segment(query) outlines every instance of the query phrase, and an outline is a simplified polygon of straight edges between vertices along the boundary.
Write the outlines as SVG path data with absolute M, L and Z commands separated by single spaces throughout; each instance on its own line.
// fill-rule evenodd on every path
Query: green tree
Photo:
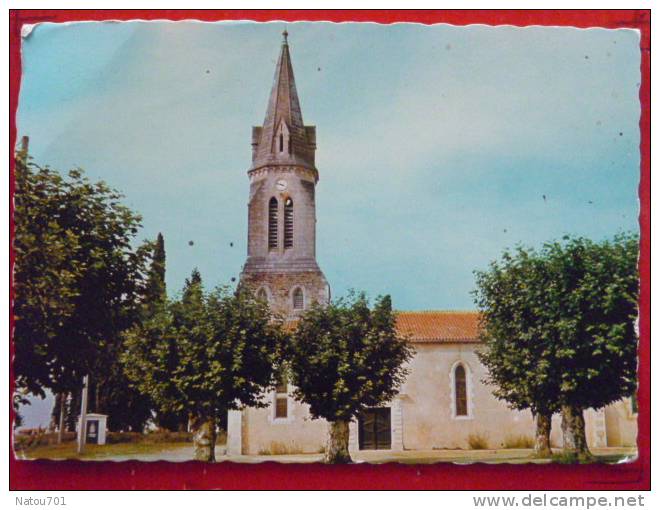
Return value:
M 20 413 L 20 407 L 26 405 L 30 405 L 29 400 L 20 392 L 16 392 L 13 396 L 12 401 L 12 405 L 14 413 L 13 429 L 17 429 L 23 425 L 23 417 Z
M 76 283 L 80 276 L 81 268 L 75 264 L 74 254 L 81 249 L 78 236 L 57 220 L 66 192 L 64 181 L 58 174 L 47 169 L 40 169 L 28 161 L 25 152 L 19 152 L 16 158 L 15 173 L 16 181 L 14 218 L 15 222 L 14 248 L 16 257 L 13 285 L 15 291 L 14 312 L 16 327 L 14 334 L 15 359 L 14 366 L 17 387 L 44 398 L 44 389 L 57 386 L 63 379 L 50 353 L 62 344 L 58 337 L 61 333 L 63 324 L 75 314 L 75 300 L 79 293 Z
M 529 387 L 543 390 L 553 410 L 561 410 L 564 449 L 579 461 L 591 459 L 585 436 L 583 411 L 588 408 L 599 409 L 624 397 L 633 395 L 636 390 L 637 338 L 635 327 L 639 286 L 637 266 L 638 237 L 622 233 L 611 240 L 598 243 L 582 238 L 564 238 L 562 242 L 546 243 L 540 252 L 520 248 L 516 255 L 506 255 L 502 264 L 492 264 L 489 273 L 477 273 L 477 301 L 484 314 L 486 353 L 482 359 L 495 369 L 490 374 L 499 386 L 500 396 L 516 406 L 531 407 Z M 525 258 L 532 259 L 536 269 L 532 278 L 526 278 L 530 273 L 510 271 L 511 265 L 526 265 Z M 505 290 L 509 277 L 520 293 Z M 498 288 L 498 272 L 508 274 L 502 277 L 502 289 Z M 509 333 L 514 336 L 502 342 L 497 337 Z M 507 319 L 515 323 L 507 329 L 502 325 Z M 541 381 L 531 384 L 531 373 Z M 510 297 L 493 298 L 498 292 Z M 512 369 L 517 360 L 522 368 Z M 508 391 L 518 383 L 521 389 Z
M 557 346 L 553 331 L 547 325 L 551 321 L 548 289 L 550 276 L 545 267 L 545 259 L 533 251 L 519 246 L 513 253 L 505 252 L 500 261 L 492 262 L 488 271 L 476 272 L 476 289 L 473 294 L 481 314 L 482 327 L 480 335 L 484 348 L 476 353 L 489 372 L 485 382 L 493 386 L 493 394 L 499 399 L 506 401 L 510 407 L 519 410 L 530 409 L 536 421 L 535 456 L 548 457 L 552 454 L 550 446 L 551 418 L 560 409 L 557 397 L 559 390 L 558 369 L 555 362 Z
M 291 340 L 288 356 L 295 398 L 309 405 L 312 418 L 325 418 L 331 424 L 324 460 L 329 463 L 342 463 L 351 462 L 348 446 L 348 425 L 365 409 L 382 405 L 394 397 L 408 372 L 403 364 L 411 359 L 413 352 L 408 342 L 397 335 L 390 296 L 378 297 L 372 311 L 364 293 L 330 303 L 326 306 L 315 305 L 303 315 Z
M 147 278 L 147 282 L 143 299 L 143 318 L 152 317 L 163 303 L 165 303 L 167 299 L 165 276 L 166 272 L 166 256 L 164 238 L 162 233 L 158 233 L 151 259 L 151 263 Z M 181 431 L 186 430 L 188 423 L 188 415 L 184 412 L 175 413 L 156 410 L 155 421 L 159 427 L 165 428 L 174 431 Z M 177 363 L 176 359 L 172 357 L 172 363 Z M 170 367 L 173 370 L 175 366 Z
M 14 337 L 15 355 L 14 366 L 17 386 L 43 398 L 47 389 L 56 394 L 68 394 L 78 387 L 85 373 L 92 375 L 105 349 L 119 339 L 120 333 L 139 320 L 139 296 L 143 294 L 143 277 L 151 248 L 147 242 L 134 250 L 132 243 L 140 226 L 140 217 L 121 204 L 122 195 L 102 182 L 91 183 L 80 169 L 71 170 L 66 179 L 47 167 L 40 167 L 29 160 L 25 152 L 19 152 L 16 157 L 15 228 L 14 248 L 16 256 L 14 275 L 15 302 L 13 310 L 16 322 Z
M 152 416 L 153 405 L 149 398 L 138 391 L 131 383 L 124 371 L 119 358 L 124 349 L 122 340 L 108 345 L 95 370 L 96 377 L 90 378 L 90 396 L 89 411 L 108 415 L 108 429 L 114 431 L 127 431 L 142 432 L 147 422 Z
M 231 294 L 225 289 L 219 289 L 207 294 L 203 291 L 200 275 L 196 271 L 188 281 L 179 300 L 162 304 L 153 316 L 127 334 L 126 350 L 122 358 L 128 375 L 140 391 L 149 396 L 162 412 L 187 413 L 191 418 L 195 447 L 195 460 L 215 461 L 216 424 L 227 410 L 250 406 L 263 407 L 263 392 L 274 384 L 274 368 L 279 356 L 281 337 L 279 324 L 272 320 L 267 305 L 255 299 L 244 289 Z
M 554 276 L 551 289 L 556 305 L 556 336 L 558 341 L 557 360 L 560 371 L 560 399 L 564 448 L 580 460 L 590 458 L 585 433 L 583 411 L 588 408 L 599 409 L 624 397 L 633 396 L 637 388 L 637 351 L 638 341 L 636 327 L 638 312 L 639 277 L 638 272 L 639 241 L 636 235 L 618 235 L 613 240 L 596 243 L 584 238 L 566 239 L 566 243 L 554 243 L 545 246 L 550 269 Z
M 144 298 L 143 301 L 147 309 L 145 313 L 152 313 L 152 308 L 155 303 L 160 303 L 165 301 L 167 297 L 165 280 L 166 266 L 166 255 L 163 235 L 159 232 L 153 248 L 151 259 L 151 264 L 148 272 Z

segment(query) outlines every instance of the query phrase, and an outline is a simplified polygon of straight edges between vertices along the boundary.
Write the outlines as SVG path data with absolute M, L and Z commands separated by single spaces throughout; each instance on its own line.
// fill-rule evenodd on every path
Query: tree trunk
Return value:
M 325 453 L 324 462 L 331 464 L 346 464 L 352 462 L 348 449 L 349 435 L 349 422 L 346 420 L 337 420 L 330 423 L 330 430 Z
M 57 444 L 61 444 L 63 441 L 63 436 L 65 424 L 66 404 L 67 398 L 66 393 L 59 393 L 59 418 L 57 438 Z
M 586 438 L 584 417 L 582 410 L 571 406 L 565 405 L 561 407 L 562 423 L 561 425 L 563 438 L 563 445 L 564 453 L 573 458 L 578 462 L 590 462 L 593 458 L 588 448 Z
M 96 383 L 95 388 L 94 408 L 93 412 L 97 413 L 101 413 L 102 411 L 100 407 L 100 385 Z
M 198 460 L 208 462 L 215 462 L 215 453 L 216 433 L 215 418 L 204 416 L 195 416 L 192 420 L 192 427 L 194 447 L 194 460 Z
M 75 389 L 75 390 L 66 396 L 65 401 L 66 406 L 65 415 L 65 422 L 64 431 L 76 432 L 78 414 L 82 399 L 80 387 Z
M 536 429 L 534 449 L 534 456 L 538 458 L 547 458 L 551 457 L 552 453 L 550 442 L 551 422 L 552 414 L 539 413 L 535 415 L 536 421 Z

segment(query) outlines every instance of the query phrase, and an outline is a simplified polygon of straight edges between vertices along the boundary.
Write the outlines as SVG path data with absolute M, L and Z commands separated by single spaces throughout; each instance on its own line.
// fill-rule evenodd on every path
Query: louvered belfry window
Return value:
M 296 288 L 294 291 L 293 296 L 293 308 L 297 310 L 299 310 L 303 309 L 304 305 L 304 298 L 302 290 L 300 288 Z
M 285 203 L 284 214 L 284 248 L 293 248 L 293 230 L 294 226 L 293 223 L 294 219 L 293 214 L 293 202 L 291 198 L 287 198 Z
M 465 369 L 462 365 L 458 365 L 455 369 L 454 375 L 455 397 L 455 406 L 456 416 L 467 416 L 467 398 L 466 375 Z
M 276 198 L 272 197 L 269 203 L 269 208 L 268 215 L 269 213 L 268 224 L 268 245 L 269 249 L 276 249 L 278 246 L 278 202 Z

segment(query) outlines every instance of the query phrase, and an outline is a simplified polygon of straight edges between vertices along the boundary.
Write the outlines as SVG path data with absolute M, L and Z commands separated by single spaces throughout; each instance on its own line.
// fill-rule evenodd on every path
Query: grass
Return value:
M 145 455 L 155 455 L 165 450 L 176 449 L 184 447 L 189 447 L 190 443 L 182 442 L 170 443 L 162 442 L 120 443 L 101 445 L 89 444 L 85 446 L 85 450 L 82 455 L 78 455 L 77 450 L 76 442 L 67 442 L 59 444 L 40 446 L 16 452 L 17 458 L 26 460 L 45 459 L 51 459 L 55 460 L 66 459 L 99 460 L 110 459 L 114 457 L 119 457 Z
M 50 433 L 18 434 L 14 435 L 14 447 L 17 459 L 69 459 L 100 460 L 116 458 L 123 459 L 134 457 L 149 459 L 156 459 L 164 452 L 174 453 L 178 452 L 177 459 L 186 452 L 181 450 L 187 447 L 192 449 L 192 434 L 185 432 L 173 432 L 165 430 L 159 430 L 146 434 L 127 432 L 108 432 L 105 445 L 87 444 L 82 455 L 77 454 L 76 447 L 75 434 L 67 433 L 63 444 L 57 444 L 57 434 Z M 226 444 L 226 435 L 225 431 L 219 431 L 216 443 L 218 447 Z
M 272 441 L 268 448 L 262 449 L 259 450 L 258 455 L 288 455 L 301 454 L 303 453 L 302 449 L 293 443 L 289 444 L 281 443 L 283 442 Z
M 145 434 L 134 432 L 108 432 L 106 438 L 106 443 L 110 444 L 125 443 L 169 443 L 192 442 L 192 434 L 187 432 L 174 432 L 162 429 Z M 14 433 L 14 447 L 15 451 L 29 450 L 39 447 L 57 445 L 57 433 L 39 430 L 29 433 Z M 77 435 L 73 432 L 66 432 L 64 435 L 64 442 L 75 442 Z M 224 431 L 220 431 L 217 442 L 223 444 L 226 442 L 226 435 Z

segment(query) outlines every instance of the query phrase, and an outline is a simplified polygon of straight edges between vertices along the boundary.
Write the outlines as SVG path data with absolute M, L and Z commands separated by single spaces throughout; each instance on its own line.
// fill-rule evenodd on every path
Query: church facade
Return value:
M 304 124 L 296 88 L 287 37 L 285 30 L 263 126 L 252 128 L 252 164 L 249 170 L 248 231 L 248 256 L 239 280 L 294 325 L 298 316 L 314 302 L 327 303 L 330 299 L 330 287 L 316 260 L 316 214 L 315 191 L 320 176 L 315 164 L 316 128 Z M 492 389 L 483 382 L 487 373 L 475 354 L 479 346 L 477 312 L 423 311 L 397 313 L 397 329 L 412 341 L 416 354 L 409 364 L 410 374 L 397 396 L 387 405 L 367 411 L 350 426 L 349 450 L 389 450 L 394 451 L 469 448 L 471 439 L 478 438 L 490 448 L 500 448 L 521 437 L 533 438 L 535 429 L 531 413 L 512 410 L 492 395 Z M 308 407 L 294 400 L 288 382 L 282 381 L 266 398 L 267 407 L 229 411 L 227 432 L 227 450 L 230 455 L 251 455 L 279 453 L 319 453 L 327 441 L 328 424 L 324 420 L 311 418 Z M 636 413 L 627 399 L 597 411 L 588 410 L 585 414 L 588 441 L 591 447 L 614 446 L 634 446 L 636 442 Z M 551 441 L 554 446 L 561 445 L 559 419 L 555 416 Z

